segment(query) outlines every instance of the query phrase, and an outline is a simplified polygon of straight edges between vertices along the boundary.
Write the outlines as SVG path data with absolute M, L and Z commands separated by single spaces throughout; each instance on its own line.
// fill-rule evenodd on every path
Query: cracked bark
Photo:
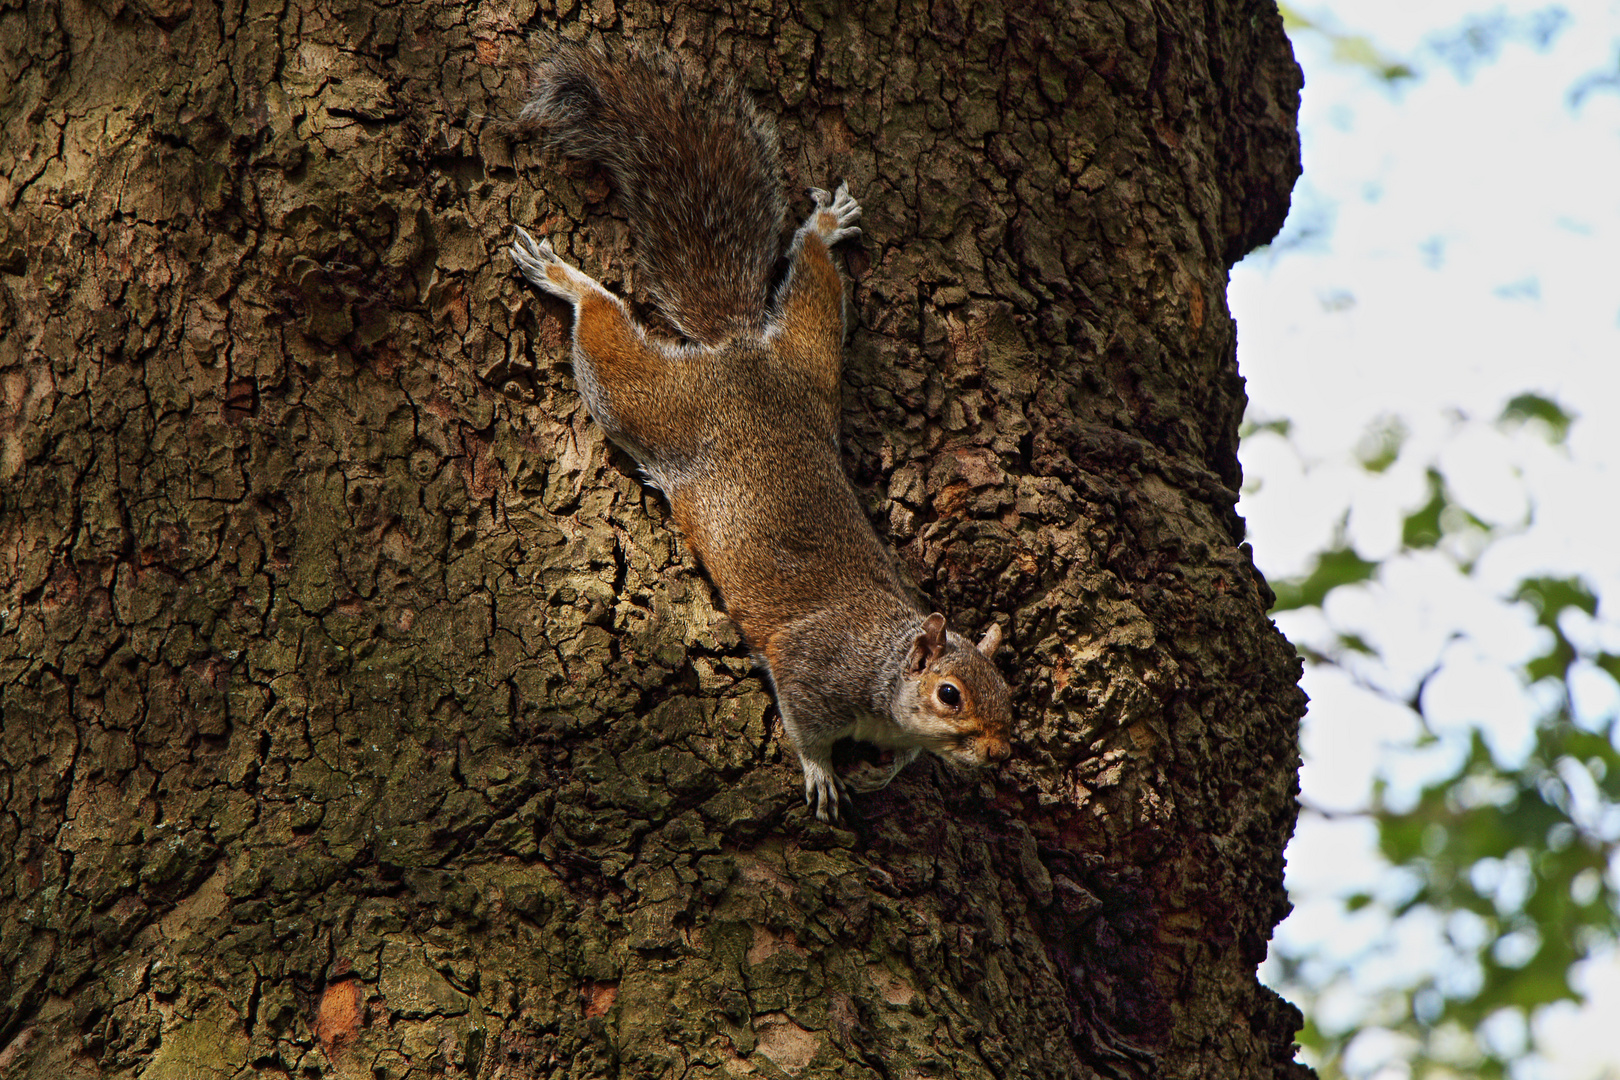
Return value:
M 547 228 L 565 255 L 627 292 L 639 282 L 603 179 L 524 141 L 511 125 L 530 26 L 559 24 L 533 5 L 368 4 L 10 3 L 0 8 L 0 800 L 0 1070 L 17 1077 L 831 1077 L 1289 1077 L 1295 1014 L 1253 978 L 1284 901 L 1281 852 L 1294 820 L 1298 665 L 1274 628 L 1234 510 L 1242 392 L 1224 289 L 1228 264 L 1279 227 L 1297 167 L 1298 73 L 1270 3 L 1047 5 L 685 6 L 563 3 L 562 27 L 656 42 L 734 76 L 780 121 L 793 191 L 847 177 L 867 212 L 850 262 L 855 328 L 847 353 L 846 463 L 923 590 L 963 628 L 1009 617 L 1019 733 L 1013 761 L 991 780 L 921 764 L 863 803 L 858 833 L 808 819 L 767 691 L 654 498 L 584 415 L 566 368 L 567 310 L 524 290 L 499 251 L 514 222 Z

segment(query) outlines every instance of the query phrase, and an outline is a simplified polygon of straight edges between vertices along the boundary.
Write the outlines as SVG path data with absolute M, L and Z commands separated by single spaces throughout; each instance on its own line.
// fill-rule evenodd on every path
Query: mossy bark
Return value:
M 1234 515 L 1242 392 L 1224 293 L 1228 265 L 1279 227 L 1297 169 L 1298 73 L 1267 0 L 1079 5 L 738 5 L 447 3 L 12 0 L 0 9 L 0 852 L 0 1071 L 14 1077 L 881 1077 L 1290 1076 L 1295 1012 L 1257 984 L 1253 972 L 1284 909 L 1281 851 L 1294 821 L 1298 671 Z M 862 803 L 858 829 L 830 829 L 807 815 L 768 691 L 654 497 L 586 417 L 566 367 L 567 309 L 524 288 L 500 250 L 516 222 L 549 232 L 562 252 L 622 291 L 640 283 L 602 177 L 544 152 L 512 125 L 533 27 L 656 43 L 741 82 L 780 123 L 794 191 L 846 177 L 864 205 L 864 240 L 848 252 L 855 327 L 846 357 L 846 460 L 873 513 L 933 602 L 969 632 L 1005 617 L 1020 728 L 1013 761 L 990 778 L 920 764 Z

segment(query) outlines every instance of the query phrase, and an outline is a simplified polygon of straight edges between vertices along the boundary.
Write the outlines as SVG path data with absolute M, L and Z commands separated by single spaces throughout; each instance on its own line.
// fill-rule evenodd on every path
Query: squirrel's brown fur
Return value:
M 656 307 L 690 342 L 679 344 L 650 337 L 635 323 L 624 303 L 521 229 L 512 257 L 532 283 L 575 304 L 574 359 L 578 385 L 594 417 L 668 497 L 681 535 L 701 560 L 751 647 L 769 668 L 786 730 L 805 768 L 806 798 L 824 820 L 838 818 L 844 783 L 832 772 L 831 746 L 845 735 L 899 752 L 880 784 L 924 748 L 961 763 L 982 764 L 1007 756 L 1011 715 L 1007 686 L 989 659 L 1001 639 L 996 626 L 976 648 L 917 605 L 859 505 L 839 459 L 839 388 L 844 327 L 843 287 L 828 246 L 857 233 L 858 208 L 846 190 L 812 192 L 816 207 L 792 240 L 787 276 L 767 300 L 784 212 L 776 134 L 770 122 L 731 86 L 698 105 L 673 60 L 610 55 L 599 47 L 560 45 L 535 68 L 534 92 L 524 114 L 541 122 L 562 151 L 598 162 L 610 173 L 637 239 L 638 253 Z

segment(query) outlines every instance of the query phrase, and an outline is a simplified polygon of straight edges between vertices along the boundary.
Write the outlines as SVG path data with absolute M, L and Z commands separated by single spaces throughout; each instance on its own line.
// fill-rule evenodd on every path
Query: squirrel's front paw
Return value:
M 837 773 L 847 798 L 849 793 L 867 793 L 879 790 L 889 784 L 899 772 L 921 755 L 922 751 L 917 748 L 909 748 L 878 756 L 877 761 L 860 758 Z
M 544 290 L 571 301 L 577 301 L 593 282 L 589 276 L 563 262 L 554 252 L 549 240 L 538 241 L 522 227 L 517 226 L 517 240 L 508 248 L 513 261 L 529 281 Z
M 842 806 L 848 799 L 840 781 L 828 763 L 824 765 L 807 759 L 801 759 L 805 777 L 805 795 L 807 804 L 822 822 L 837 823 L 840 819 Z
M 817 207 L 810 217 L 817 232 L 829 247 L 841 240 L 859 235 L 861 230 L 852 224 L 861 217 L 860 207 L 849 193 L 846 181 L 832 195 L 823 189 L 811 188 L 810 193 Z

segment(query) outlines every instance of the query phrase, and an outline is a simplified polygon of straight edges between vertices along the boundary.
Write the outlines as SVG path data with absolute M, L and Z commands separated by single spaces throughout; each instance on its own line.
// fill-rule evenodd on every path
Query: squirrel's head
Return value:
M 1008 686 L 991 659 L 1002 640 L 999 625 L 992 625 L 976 648 L 960 635 L 946 628 L 944 616 L 936 611 L 925 620 L 906 657 L 896 719 L 927 748 L 948 760 L 977 767 L 1005 759 L 1010 752 L 1011 708 Z

